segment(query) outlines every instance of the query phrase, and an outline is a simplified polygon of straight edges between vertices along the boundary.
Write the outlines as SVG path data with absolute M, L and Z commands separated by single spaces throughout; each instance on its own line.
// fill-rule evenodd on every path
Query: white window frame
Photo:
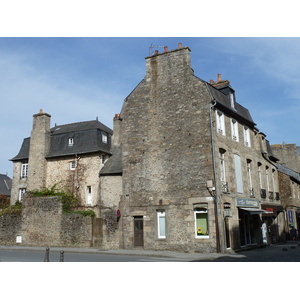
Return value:
M 250 194 L 253 190 L 252 180 L 251 171 L 251 160 L 249 159 L 247 159 L 247 171 L 248 183 Z
M 195 207 L 194 210 L 194 214 L 195 232 L 195 238 L 198 239 L 209 239 L 209 224 L 208 215 L 208 211 L 207 207 Z M 207 224 L 208 234 L 198 235 L 197 236 L 198 231 L 197 224 L 197 214 L 206 214 L 206 218 Z
M 69 146 L 73 146 L 74 144 L 74 138 L 69 138 L 68 143 Z
M 230 93 L 230 103 L 232 108 L 235 109 L 234 100 L 234 94 L 232 93 Z
M 238 123 L 235 119 L 231 119 L 231 125 L 232 139 L 237 142 L 239 142 L 238 124 Z
M 223 192 L 227 192 L 227 188 L 226 173 L 225 156 L 225 152 L 227 151 L 221 148 L 219 150 L 220 169 L 220 179 L 222 186 L 222 190 Z
M 26 188 L 20 188 L 19 191 L 18 201 L 22 203 L 23 199 L 24 199 L 24 195 L 26 191 Z
M 28 176 L 28 162 L 23 162 L 21 165 L 21 176 L 20 174 L 21 179 L 26 179 Z
M 157 211 L 157 222 L 158 234 L 158 238 L 161 239 L 166 239 L 166 215 L 165 211 L 161 210 L 162 211 Z M 162 226 L 164 226 L 164 232 L 165 230 L 164 234 L 165 233 L 164 235 L 162 234 L 161 233 Z
M 107 133 L 102 132 L 102 142 L 106 144 L 107 144 L 108 140 L 108 138 Z
M 224 114 L 218 110 L 216 110 L 216 121 L 217 133 L 221 134 L 225 136 L 225 121 Z
M 87 190 L 86 188 L 87 193 L 86 204 L 88 205 L 92 205 L 92 186 L 87 186 Z
M 250 134 L 250 129 L 248 127 L 244 126 L 244 142 L 245 146 L 250 147 L 251 147 Z
M 268 193 L 270 190 L 269 175 L 269 168 L 270 167 L 266 166 L 266 183 Z
M 260 163 L 258 163 L 258 171 L 259 185 L 260 189 L 263 189 L 262 180 L 261 168 L 262 164 Z
M 72 170 L 72 171 L 76 169 L 76 161 L 70 161 L 70 170 Z

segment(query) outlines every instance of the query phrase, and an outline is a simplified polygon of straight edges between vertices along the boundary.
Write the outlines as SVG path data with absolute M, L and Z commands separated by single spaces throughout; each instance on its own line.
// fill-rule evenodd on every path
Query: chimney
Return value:
M 218 74 L 218 79 L 217 80 L 218 82 L 222 80 L 221 78 L 221 74 Z
M 182 48 L 182 43 L 178 43 L 178 47 L 179 49 Z
M 164 52 L 168 52 L 168 47 L 166 45 L 164 48 Z
M 45 157 L 49 151 L 50 147 L 50 121 L 51 117 L 49 114 L 45 113 L 41 109 L 38 114 L 33 115 L 33 127 L 31 132 L 28 165 L 28 190 L 39 190 L 45 188 L 46 176 L 46 161 Z
M 112 148 L 114 148 L 120 146 L 121 142 L 121 137 L 122 121 L 122 117 L 121 119 L 120 114 L 115 114 L 115 116 L 113 120 L 113 129 L 112 144 Z

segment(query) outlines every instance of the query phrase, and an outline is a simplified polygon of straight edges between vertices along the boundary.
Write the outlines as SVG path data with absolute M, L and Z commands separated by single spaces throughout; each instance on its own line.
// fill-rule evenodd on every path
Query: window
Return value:
M 102 142 L 106 144 L 107 142 L 107 134 L 103 132 L 102 135 Z
M 230 96 L 230 103 L 232 108 L 235 109 L 234 100 L 234 95 L 231 91 Z
M 254 193 L 252 184 L 251 171 L 251 160 L 249 159 L 247 159 L 247 174 L 248 184 L 250 195 L 250 197 L 254 197 Z
M 165 211 L 157 211 L 157 215 L 158 229 L 158 238 L 166 238 L 166 218 Z
M 23 164 L 22 162 L 21 169 L 21 179 L 24 179 L 28 177 L 28 162 L 24 162 Z
M 237 193 L 243 193 L 243 179 L 242 175 L 241 160 L 239 155 L 238 154 L 234 154 L 234 161 L 235 169 L 236 181 Z
M 75 161 L 71 161 L 70 164 L 70 170 L 75 170 L 76 166 L 76 162 Z
M 216 113 L 216 120 L 217 132 L 223 135 L 225 135 L 225 127 L 224 114 L 221 112 L 217 110 Z
M 26 192 L 26 189 L 25 188 L 21 188 L 20 190 L 19 188 L 19 196 L 18 201 L 21 202 L 23 201 L 25 192 Z
M 264 188 L 262 186 L 262 182 L 261 167 L 261 163 L 258 163 L 258 173 L 259 185 L 260 189 Z
M 228 189 L 227 188 L 226 176 L 225 169 L 225 154 L 226 150 L 223 149 L 219 149 L 220 168 L 220 178 L 222 186 L 222 192 L 227 192 Z
M 231 123 L 232 139 L 238 142 L 239 141 L 238 128 L 238 122 L 236 120 L 232 119 L 231 122 Z
M 195 237 L 198 238 L 209 238 L 208 216 L 207 208 L 208 207 L 197 207 L 194 209 L 195 227 Z
M 68 146 L 69 144 L 69 146 L 73 146 L 74 144 L 74 138 L 69 138 Z
M 250 131 L 248 127 L 244 127 L 244 140 L 245 146 L 250 147 L 251 147 L 250 138 Z
M 87 186 L 87 205 L 91 205 L 92 203 L 92 187 L 91 186 Z
M 270 167 L 266 166 L 266 177 L 267 191 L 270 191 L 269 178 L 269 168 Z

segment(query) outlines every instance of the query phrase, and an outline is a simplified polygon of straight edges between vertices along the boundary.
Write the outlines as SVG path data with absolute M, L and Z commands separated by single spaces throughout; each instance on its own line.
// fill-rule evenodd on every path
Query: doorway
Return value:
M 143 231 L 143 216 L 135 216 L 134 219 L 134 246 L 137 247 L 142 247 L 144 246 Z

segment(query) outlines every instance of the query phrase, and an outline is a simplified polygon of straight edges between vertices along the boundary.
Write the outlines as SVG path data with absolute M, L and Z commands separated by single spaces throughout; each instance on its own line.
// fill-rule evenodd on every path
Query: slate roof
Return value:
M 11 192 L 11 188 L 12 182 L 11 177 L 10 179 L 7 175 L 1 174 L 0 175 L 0 195 L 10 196 Z
M 56 126 L 50 129 L 51 133 L 51 139 L 50 148 L 46 158 L 50 158 L 70 155 L 91 153 L 98 152 L 110 153 L 111 137 L 113 131 L 109 128 L 97 120 L 89 121 L 69 124 Z M 28 160 L 29 152 L 30 138 L 25 138 L 18 154 L 10 161 L 15 161 Z M 107 143 L 102 143 L 102 133 L 107 133 Z M 69 138 L 74 138 L 74 144 L 69 147 Z
M 207 86 L 213 98 L 217 103 L 217 105 L 224 113 L 228 113 L 228 114 L 233 116 L 237 119 L 239 119 L 248 126 L 253 127 L 256 125 L 253 120 L 250 113 L 246 108 L 239 104 L 239 103 L 235 102 L 235 109 L 231 107 L 230 101 L 229 97 L 210 84 L 208 83 L 207 82 Z
M 300 182 L 300 173 L 297 172 L 281 164 L 277 163 L 276 166 L 277 164 L 278 171 L 289 176 L 293 178 L 299 182 Z
M 122 151 L 121 147 L 115 147 L 112 151 L 112 155 L 105 163 L 103 167 L 100 171 L 100 176 L 118 175 L 122 175 L 123 166 L 122 165 Z

